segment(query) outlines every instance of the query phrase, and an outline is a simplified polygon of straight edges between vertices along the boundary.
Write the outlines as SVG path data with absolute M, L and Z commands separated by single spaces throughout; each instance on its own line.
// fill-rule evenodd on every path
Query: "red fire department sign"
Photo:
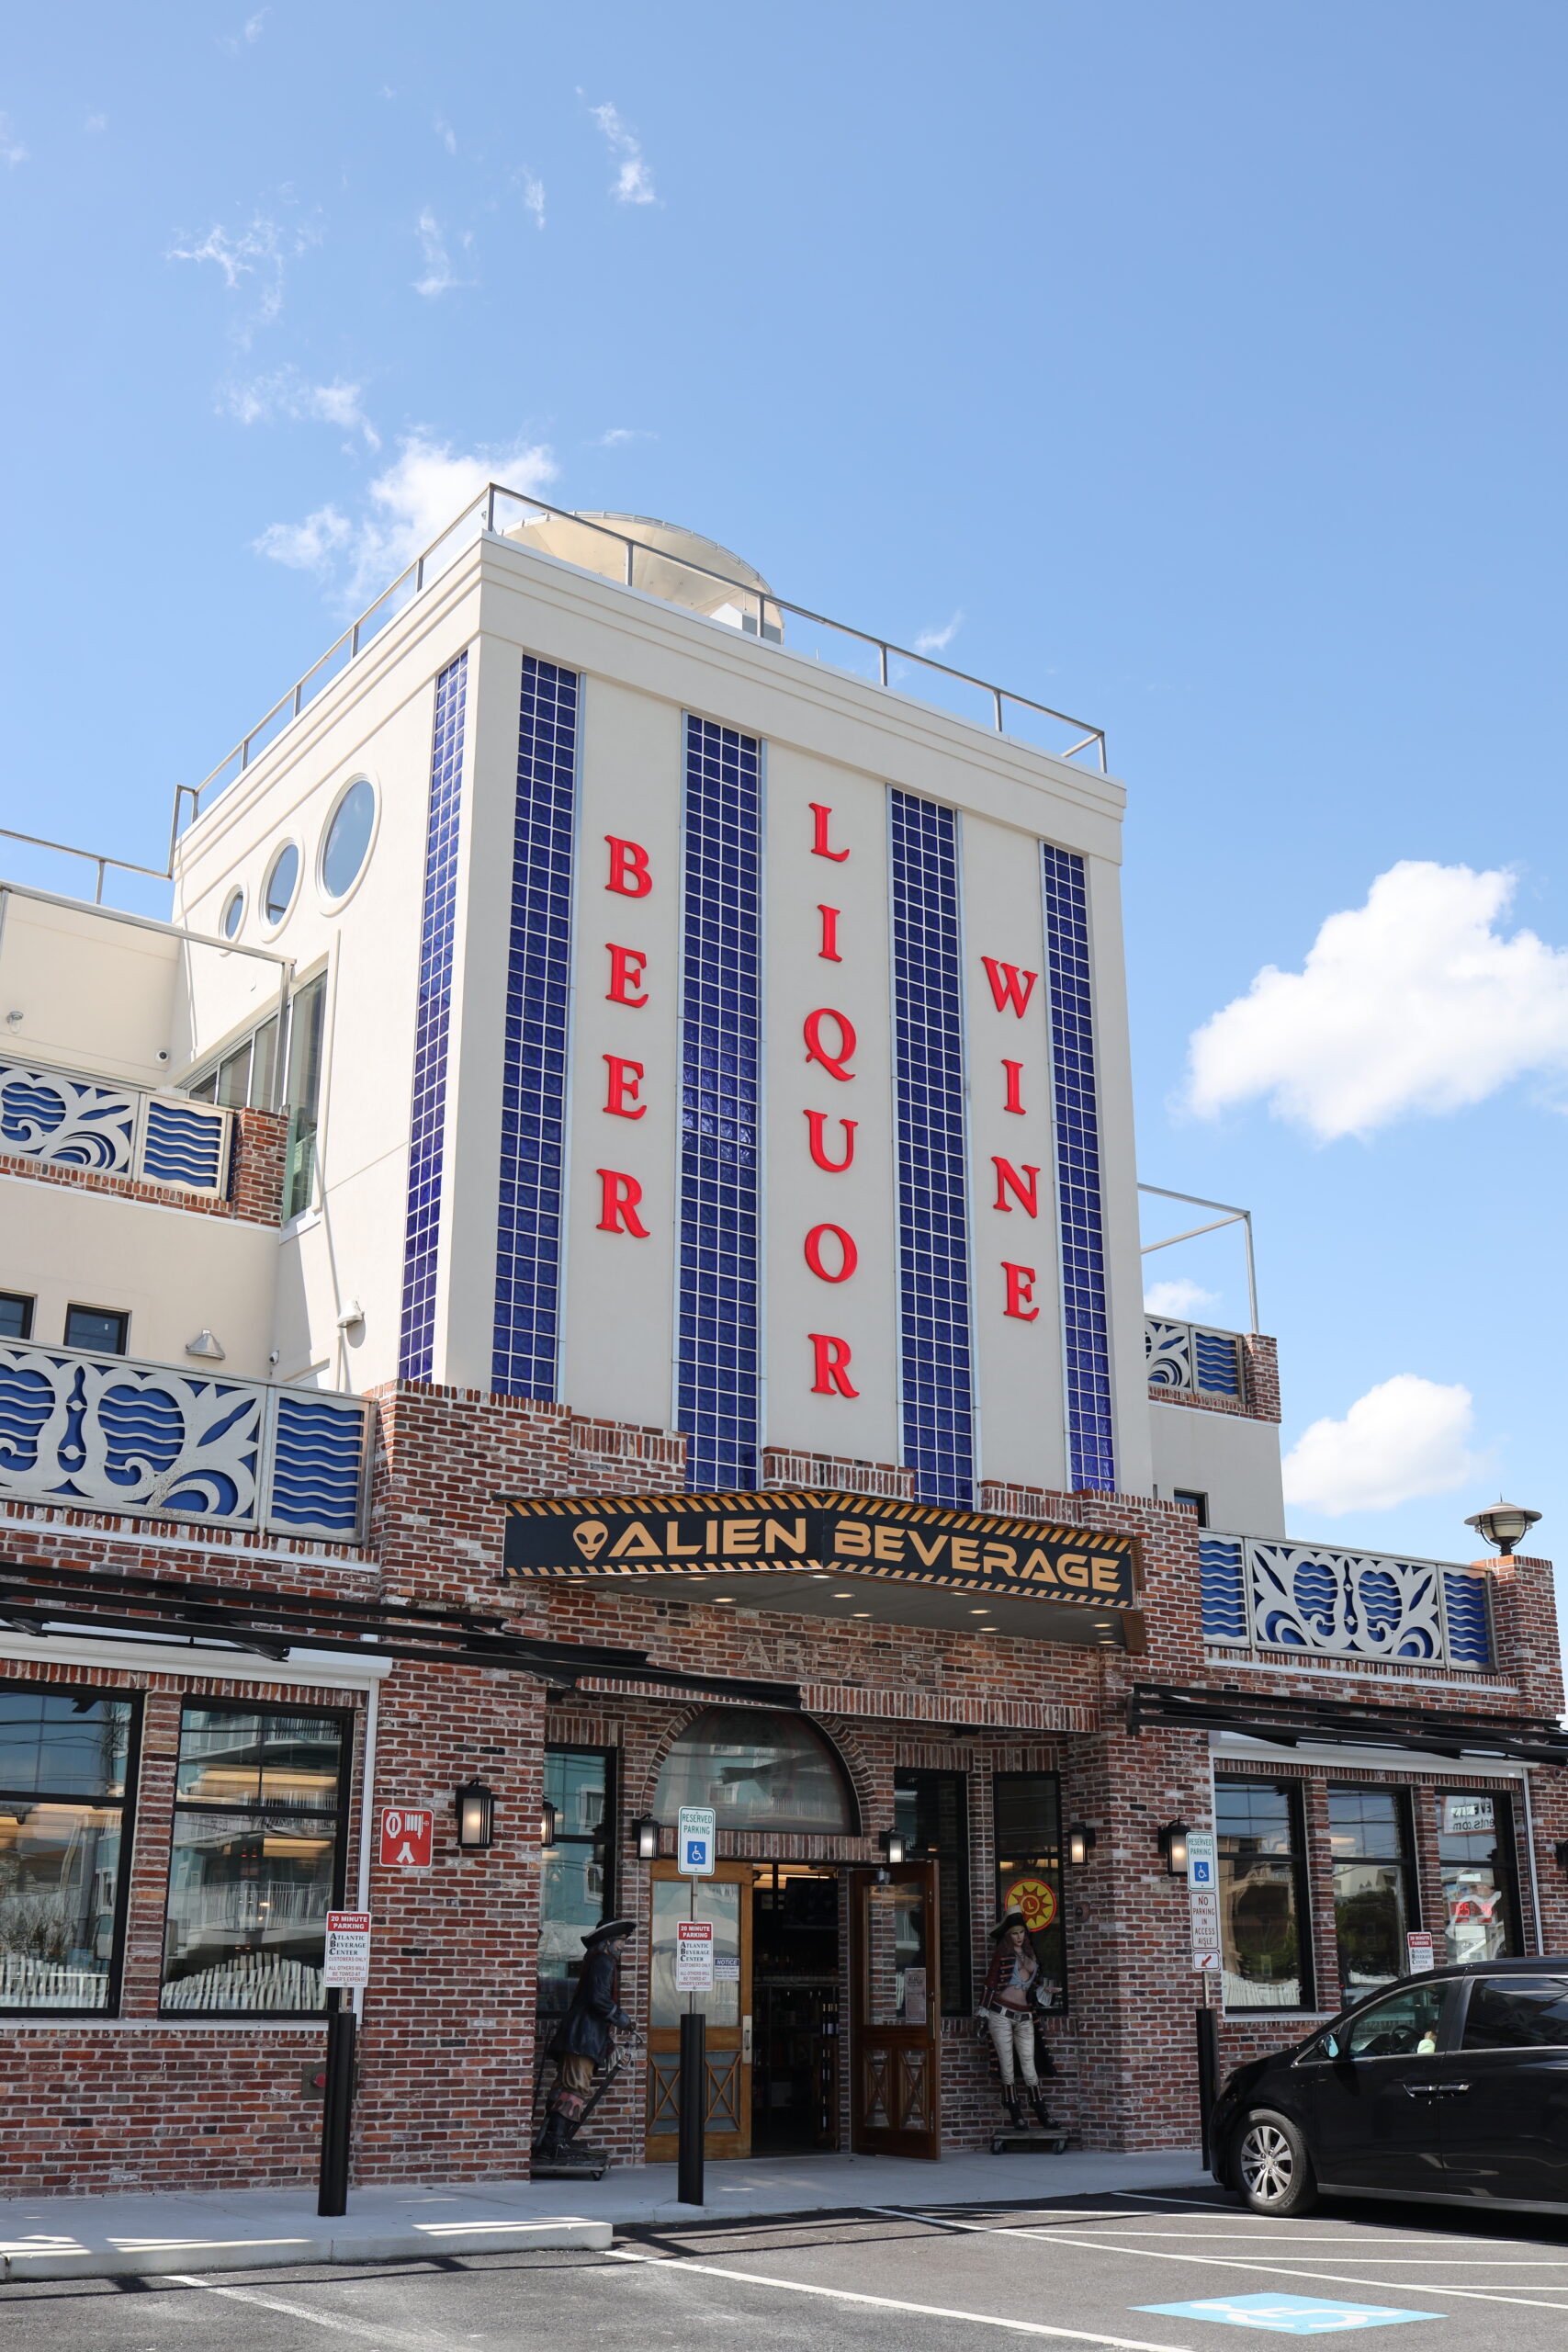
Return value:
M 432 1866 L 434 1817 L 430 1809 L 410 1808 L 384 1808 L 380 1815 L 379 1864 L 385 1869 L 426 1869 Z

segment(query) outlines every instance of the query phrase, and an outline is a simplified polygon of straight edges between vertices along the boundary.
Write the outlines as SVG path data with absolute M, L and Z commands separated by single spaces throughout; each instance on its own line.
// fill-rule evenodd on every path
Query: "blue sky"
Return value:
M 668 515 L 732 545 L 796 601 L 906 639 L 952 629 L 949 658 L 1102 723 L 1131 796 L 1126 888 L 1143 1175 L 1255 1210 L 1263 1326 L 1280 1339 L 1297 1532 L 1468 1557 L 1463 1516 L 1502 1489 L 1546 1512 L 1540 1547 L 1568 1550 L 1556 1350 L 1568 1062 L 1568 898 L 1561 819 L 1565 17 L 1550 6 L 1294 6 L 687 8 L 167 6 L 7 11 L 0 45 L 5 565 L 3 822 L 158 861 L 173 786 L 197 780 L 308 662 L 486 460 L 560 503 Z M 1229 1234 L 1149 1260 L 1150 1280 L 1195 1285 L 1201 1318 L 1246 1321 L 1239 1250 Z

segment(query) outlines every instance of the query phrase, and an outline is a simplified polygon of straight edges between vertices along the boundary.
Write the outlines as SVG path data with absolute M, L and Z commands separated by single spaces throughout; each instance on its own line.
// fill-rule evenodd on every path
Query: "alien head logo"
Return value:
M 592 1565 L 597 1558 L 607 1540 L 609 1531 L 603 1521 L 590 1521 L 581 1523 L 573 1529 L 573 1540 L 586 1563 Z

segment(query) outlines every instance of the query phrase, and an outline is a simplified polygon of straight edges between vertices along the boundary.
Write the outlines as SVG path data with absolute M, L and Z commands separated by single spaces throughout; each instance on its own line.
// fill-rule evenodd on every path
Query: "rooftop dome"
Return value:
M 770 599 L 769 584 L 755 569 L 723 546 L 694 531 L 648 516 L 587 511 L 579 517 L 550 514 L 536 517 L 503 534 L 522 545 L 705 616 L 757 634 L 761 617 L 762 634 L 776 640 L 782 634 L 782 616 Z M 629 582 L 626 539 L 637 541 Z

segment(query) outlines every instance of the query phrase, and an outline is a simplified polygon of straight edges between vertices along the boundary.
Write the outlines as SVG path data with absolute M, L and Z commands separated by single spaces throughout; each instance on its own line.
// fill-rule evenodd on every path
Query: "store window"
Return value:
M 164 2009 L 283 2014 L 312 2013 L 326 2006 L 321 1973 L 327 1910 L 342 1896 L 349 1722 L 340 1714 L 186 1705 L 182 1721 L 165 1928 L 162 2004 Z
M 1215 1781 L 1224 2005 L 1230 2010 L 1310 2007 L 1313 1996 L 1307 1907 L 1303 1868 L 1303 1843 L 1299 1785 L 1247 1777 Z
M 895 1828 L 903 1836 L 906 1859 L 937 1860 L 942 2006 L 944 2014 L 967 2015 L 971 2009 L 971 1948 L 966 1776 L 960 1773 L 910 1769 L 895 1773 Z
M 673 1822 L 681 1805 L 713 1807 L 719 1829 L 854 1835 L 859 1831 L 858 1811 L 841 1764 L 823 1736 L 800 1717 L 740 1708 L 715 1708 L 700 1714 L 671 1747 L 660 1776 L 654 1811 L 660 1820 Z
M 1438 1852 L 1445 1911 L 1445 1959 L 1458 1963 L 1522 1953 L 1511 1799 L 1505 1792 L 1442 1792 L 1436 1794 L 1438 1815 Z
M 1336 1931 L 1342 1996 L 1346 2003 L 1408 1973 L 1406 1934 L 1418 1924 L 1408 1797 L 1404 1791 L 1331 1785 L 1326 1792 L 1331 1845 Z
M 555 1842 L 543 1854 L 537 2002 L 541 2018 L 565 2012 L 581 1967 L 584 1937 L 613 1911 L 614 1753 L 594 1748 L 551 1746 L 545 1753 L 544 1794 L 555 1814 Z
M 50 2010 L 112 2012 L 118 1999 L 139 1702 L 85 1689 L 73 1690 L 0 1682 L 0 2012 Z
M 323 972 L 299 989 L 291 1001 L 287 1097 L 291 1114 L 287 1150 L 283 1218 L 286 1223 L 310 1206 L 316 1164 L 326 983 Z
M 1066 2006 L 1066 1990 L 1059 1781 L 1055 1773 L 996 1773 L 993 1784 L 997 1918 L 1016 1908 L 1025 1915 L 1034 1952 L 1042 1966 L 1040 2006 L 1058 2010 Z

